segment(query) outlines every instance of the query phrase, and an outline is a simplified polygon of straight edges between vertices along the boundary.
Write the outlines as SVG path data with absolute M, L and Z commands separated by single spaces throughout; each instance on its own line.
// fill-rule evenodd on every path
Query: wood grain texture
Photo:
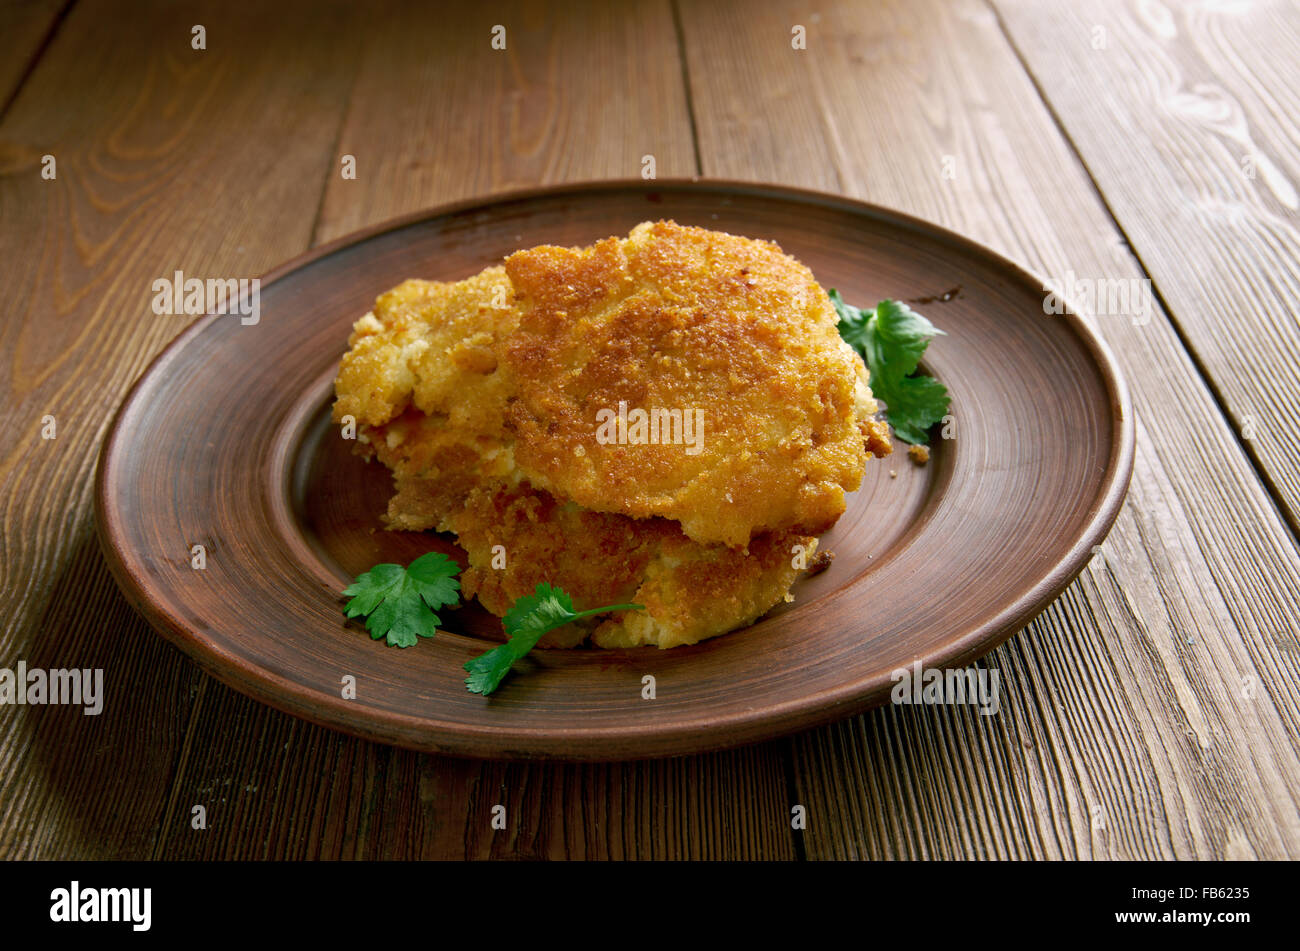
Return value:
M 1139 424 L 1137 462 L 1128 504 L 1097 559 L 1052 608 L 987 660 L 1000 671 L 1004 688 L 1000 715 L 909 707 L 877 712 L 792 739 L 795 796 L 810 808 L 805 845 L 809 857 L 1294 857 L 1300 854 L 1297 616 L 1300 612 L 1300 564 L 1293 539 L 1162 311 L 1140 327 L 1127 318 L 1102 318 L 1097 327 L 1120 356 L 1134 394 Z M 841 6 L 814 19 L 796 5 L 682 4 L 682 19 L 703 172 L 836 189 L 946 224 L 1048 275 L 1083 274 L 1139 280 L 1143 276 L 988 8 L 977 2 Z M 807 28 L 808 50 L 790 48 L 795 23 Z M 926 310 L 942 327 L 942 303 Z
M 0 5 L 0 119 L 17 93 L 23 80 L 55 29 L 63 10 L 71 5 L 69 0 L 4 0 Z
M 1296 59 L 1300 41 L 1300 7 L 1285 0 L 1262 0 L 1225 4 L 1184 4 L 1147 0 L 1091 0 L 1054 7 L 1020 0 L 993 0 L 1012 42 L 1031 70 L 1057 121 L 1073 142 L 1144 269 L 1154 281 L 1174 321 L 1232 419 L 1238 434 L 1270 483 L 1294 531 L 1300 532 L 1300 129 Z
M 795 857 L 784 803 L 785 763 L 766 746 L 706 756 L 647 763 L 548 765 L 482 762 L 431 756 L 349 738 L 276 713 L 208 678 L 202 702 L 223 715 L 200 717 L 192 741 L 199 753 L 186 760 L 158 853 L 163 858 L 230 859 L 417 859 L 461 857 L 469 859 L 741 859 Z M 205 804 L 211 821 L 205 833 L 190 831 L 189 818 L 194 804 Z M 492 829 L 493 806 L 505 806 L 505 830 Z
M 671 11 L 667 0 L 612 4 L 584 1 L 565 5 L 563 16 L 539 3 L 421 5 L 408 8 L 367 35 L 361 68 L 338 144 L 338 153 L 357 157 L 357 179 L 346 180 L 336 173 L 328 182 L 317 239 L 327 241 L 395 215 L 492 192 L 569 181 L 642 177 L 643 157 L 652 156 L 658 177 L 683 177 L 696 173 L 690 126 Z M 493 26 L 505 27 L 505 50 L 491 47 Z
M 0 281 L 6 289 L 6 318 L 0 326 L 0 421 L 12 437 L 0 451 L 0 599 L 5 604 L 0 655 L 7 667 L 24 658 L 31 667 L 103 667 L 107 697 L 103 714 L 92 718 L 71 707 L 5 708 L 0 723 L 0 855 L 12 857 L 144 858 L 153 849 L 200 674 L 129 609 L 109 577 L 91 530 L 91 491 L 95 454 L 117 404 L 150 359 L 189 319 L 151 313 L 151 281 L 179 270 L 194 276 L 253 276 L 308 245 L 328 156 L 342 113 L 350 60 L 339 7 L 264 11 L 213 3 L 182 8 L 166 3 L 121 5 L 80 3 L 67 17 L 0 126 Z M 208 50 L 190 49 L 190 26 L 197 22 L 208 26 Z M 41 180 L 40 155 L 56 155 L 57 179 Z M 55 417 L 55 439 L 41 439 L 42 417 Z
M 208 680 L 191 743 L 201 754 L 182 763 L 157 857 L 216 856 L 430 858 L 544 857 L 551 858 L 794 858 L 786 794 L 787 766 L 779 743 L 701 757 L 614 765 L 501 765 L 392 750 L 295 721 Z M 596 3 L 569 8 L 573 17 L 543 17 L 529 4 L 491 8 L 409 9 L 369 30 L 336 154 L 357 157 L 357 180 L 330 175 L 315 243 L 396 215 L 514 185 L 577 179 L 639 176 L 641 155 L 653 151 L 659 175 L 688 175 L 694 172 L 693 146 L 670 7 L 665 3 L 637 3 L 606 10 Z M 237 818 L 216 823 L 200 837 L 189 832 L 189 809 L 229 783 L 245 803 Z M 284 757 L 283 788 L 254 783 L 271 751 Z M 507 26 L 507 50 L 492 51 L 489 31 L 497 22 Z M 507 831 L 492 832 L 489 814 L 496 803 L 506 806 Z M 228 721 L 249 725 L 236 731 L 223 728 Z

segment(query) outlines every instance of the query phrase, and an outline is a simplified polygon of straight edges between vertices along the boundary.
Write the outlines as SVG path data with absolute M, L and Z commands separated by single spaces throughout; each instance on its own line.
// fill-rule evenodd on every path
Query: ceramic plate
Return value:
M 280 267 L 262 280 L 258 323 L 215 314 L 198 320 L 156 359 L 121 407 L 99 461 L 96 500 L 101 542 L 116 579 L 133 605 L 210 674 L 275 708 L 361 737 L 417 749 L 489 758 L 625 759 L 697 752 L 762 740 L 841 718 L 888 700 L 896 668 L 967 665 L 1019 629 L 1064 589 L 1106 534 L 1122 502 L 1134 456 L 1132 406 L 1110 353 L 1081 318 L 1045 315 L 1043 281 L 964 238 L 899 213 L 837 197 L 777 187 L 719 182 L 619 182 L 534 190 L 428 211 L 335 242 Z M 355 575 L 382 561 L 403 563 L 428 550 L 458 551 L 440 535 L 387 532 L 378 520 L 392 489 L 387 469 L 354 456 L 328 419 L 333 380 L 351 325 L 382 291 L 409 277 L 462 280 L 522 246 L 586 244 L 657 217 L 774 241 L 810 267 L 822 285 L 865 307 L 886 296 L 908 300 L 946 332 L 928 351 L 925 365 L 953 394 L 952 439 L 935 439 L 930 464 L 917 467 L 903 451 L 869 463 L 864 483 L 821 546 L 836 554 L 830 569 L 796 584 L 794 600 L 743 631 L 677 649 L 534 651 L 491 698 L 467 693 L 462 665 L 501 637 L 500 622 L 474 605 L 444 615 L 448 630 L 407 650 L 389 648 L 343 618 L 340 591 Z M 645 674 L 656 677 L 656 699 L 641 699 Z M 191 566 L 194 545 L 204 545 L 205 568 Z M 347 676 L 355 678 L 355 699 L 343 696 Z

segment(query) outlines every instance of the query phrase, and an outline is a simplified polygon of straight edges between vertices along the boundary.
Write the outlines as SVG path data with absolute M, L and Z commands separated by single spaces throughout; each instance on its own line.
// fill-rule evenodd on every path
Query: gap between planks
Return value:
M 1250 462 L 1257 479 L 1264 490 L 1281 522 L 1290 528 L 1292 543 L 1300 555 L 1300 525 L 1286 504 L 1281 488 L 1268 471 L 1257 451 L 1236 425 L 1221 386 L 1191 342 L 1182 324 L 1174 318 L 1175 312 L 1119 218 L 1074 138 L 1064 124 L 1055 106 L 1009 30 L 994 0 L 984 0 L 1009 48 L 1031 84 L 1057 130 L 1082 170 L 1098 201 L 1116 231 L 1123 240 L 1127 253 L 1151 288 L 1156 303 L 1169 319 L 1169 323 L 1181 346 L 1204 383 L 1239 447 Z

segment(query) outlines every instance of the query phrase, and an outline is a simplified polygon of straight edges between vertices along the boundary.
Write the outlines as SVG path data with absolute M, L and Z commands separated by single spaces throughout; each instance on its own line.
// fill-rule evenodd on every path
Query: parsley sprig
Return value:
M 932 377 L 916 374 L 917 367 L 932 337 L 945 334 L 928 320 L 902 302 L 884 299 L 874 309 L 862 310 L 844 302 L 837 290 L 831 288 L 829 295 L 839 317 L 838 327 L 841 337 L 863 356 L 870 372 L 870 385 L 874 396 L 886 404 L 885 414 L 899 439 L 911 444 L 927 445 L 928 430 L 948 413 L 951 399 L 945 386 Z
M 348 618 L 366 615 L 365 624 L 373 639 L 386 638 L 388 646 L 409 647 L 417 643 L 419 637 L 433 637 L 441 621 L 435 611 L 445 607 L 455 607 L 459 601 L 460 584 L 456 577 L 460 567 L 445 554 L 432 552 L 416 558 L 406 569 L 394 564 L 380 564 L 362 574 L 341 593 L 351 599 L 344 609 Z
M 389 646 L 408 647 L 417 643 L 419 637 L 433 637 L 441 621 L 435 612 L 445 607 L 457 607 L 460 597 L 459 566 L 443 553 L 429 553 L 416 559 L 406 568 L 393 564 L 380 564 L 360 576 L 342 592 L 351 599 L 344 609 L 348 618 L 365 617 L 365 624 L 373 639 L 385 638 Z M 640 604 L 618 604 L 576 612 L 571 597 L 560 587 L 540 583 L 533 594 L 519 598 L 502 619 L 509 641 L 464 664 L 471 676 L 465 680 L 468 691 L 484 695 L 494 692 L 511 669 L 512 664 L 534 648 L 543 635 L 563 625 L 582 618 L 619 610 L 644 610 Z
M 465 680 L 469 692 L 487 695 L 495 691 L 514 663 L 528 653 L 546 633 L 580 618 L 620 610 L 643 610 L 644 606 L 637 604 L 624 604 L 601 607 L 579 612 L 575 610 L 570 596 L 560 588 L 541 582 L 533 594 L 520 597 L 502 619 L 509 641 L 468 662 L 464 666 L 471 676 Z

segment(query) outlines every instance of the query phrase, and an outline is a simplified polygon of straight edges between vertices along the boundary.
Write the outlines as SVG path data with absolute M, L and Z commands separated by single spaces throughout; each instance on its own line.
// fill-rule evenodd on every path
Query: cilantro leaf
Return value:
M 365 617 L 365 625 L 373 639 L 385 638 L 389 646 L 410 647 L 417 643 L 419 637 L 433 637 L 441 621 L 435 611 L 443 607 L 456 605 L 459 600 L 460 585 L 456 577 L 460 567 L 445 554 L 432 552 L 416 558 L 406 569 L 394 564 L 381 564 L 362 574 L 341 593 L 351 599 L 343 610 L 348 618 Z
M 514 663 L 526 655 L 546 633 L 580 618 L 620 610 L 643 610 L 644 606 L 637 604 L 612 605 L 576 612 L 570 596 L 560 588 L 541 582 L 533 594 L 520 597 L 502 619 L 509 641 L 466 663 L 463 668 L 471 674 L 465 681 L 469 692 L 487 695 L 495 691 Z
M 920 445 L 928 444 L 928 429 L 946 415 L 951 404 L 947 388 L 932 377 L 914 375 L 932 337 L 945 334 L 928 320 L 903 303 L 887 299 L 880 302 L 875 309 L 863 310 L 846 303 L 834 288 L 828 294 L 839 317 L 838 327 L 841 337 L 863 356 L 870 372 L 869 383 L 874 395 L 885 404 L 885 413 L 897 436 L 905 442 Z

